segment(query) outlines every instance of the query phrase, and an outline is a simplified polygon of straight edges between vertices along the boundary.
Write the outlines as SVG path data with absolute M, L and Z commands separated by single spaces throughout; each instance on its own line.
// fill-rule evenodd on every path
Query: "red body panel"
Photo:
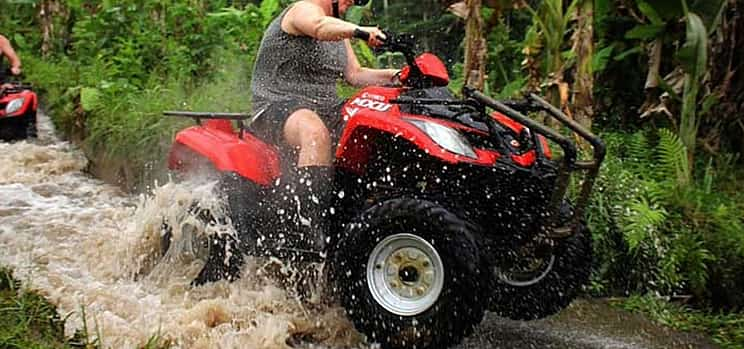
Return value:
M 15 112 L 10 115 L 5 115 L 5 108 L 0 108 L 0 118 L 11 117 L 15 117 L 25 115 L 28 111 L 32 110 L 33 111 L 37 110 L 38 105 L 37 96 L 33 91 L 29 90 L 25 90 L 17 93 L 10 93 L 3 95 L 0 99 L 0 104 L 6 105 L 13 100 L 20 98 L 24 98 L 24 102 L 22 106 L 19 110 Z
M 422 151 L 446 163 L 467 163 L 484 166 L 493 166 L 502 155 L 493 150 L 474 148 L 475 159 L 448 151 L 436 143 L 430 136 L 406 119 L 420 119 L 450 127 L 464 133 L 485 133 L 457 122 L 419 115 L 412 115 L 401 112 L 399 105 L 388 102 L 399 97 L 404 88 L 370 87 L 360 91 L 343 105 L 342 116 L 345 125 L 335 153 L 336 166 L 357 173 L 363 173 L 374 151 L 376 137 L 399 138 L 406 140 Z M 276 149 L 246 132 L 241 140 L 233 130 L 230 120 L 207 120 L 200 126 L 191 127 L 178 133 L 170 155 L 169 166 L 173 170 L 183 167 L 184 161 L 178 151 L 181 146 L 207 159 L 217 170 L 233 172 L 262 185 L 268 185 L 281 174 L 280 157 Z M 419 70 L 438 85 L 447 86 L 449 79 L 446 68 L 438 58 L 431 54 L 423 54 L 416 59 Z M 521 154 L 511 154 L 510 159 L 519 166 L 530 167 L 535 163 L 537 155 L 534 149 Z M 519 134 L 525 127 L 500 113 L 493 113 L 492 117 L 498 122 Z M 539 136 L 544 155 L 550 157 L 550 151 L 544 138 Z M 400 75 L 403 82 L 409 77 L 410 69 L 404 68 Z
M 447 70 L 443 63 L 436 55 L 429 53 L 425 53 L 416 58 L 416 64 L 423 75 L 428 77 L 438 86 L 447 86 L 449 82 L 449 78 Z M 411 67 L 407 66 L 400 71 L 400 80 L 405 84 L 409 77 Z
M 493 112 L 491 115 L 497 122 L 509 128 L 517 134 L 521 133 L 525 126 L 513 120 L 498 112 Z M 534 151 L 532 151 L 519 155 L 515 154 L 511 156 L 514 162 L 524 167 L 530 167 L 536 160 L 536 155 Z M 551 159 L 552 157 L 552 153 L 544 136 L 538 135 L 539 141 L 546 158 Z
M 169 169 L 180 169 L 182 162 L 177 151 L 178 145 L 182 145 L 208 159 L 218 171 L 234 172 L 261 185 L 268 185 L 281 175 L 280 164 L 280 158 L 276 149 L 258 139 L 246 131 L 241 139 L 233 132 L 229 120 L 210 120 L 202 126 L 193 126 L 178 133 L 169 158 Z M 230 127 L 228 132 L 226 127 Z
M 457 163 L 464 162 L 487 166 L 493 165 L 499 156 L 497 152 L 475 149 L 477 158 L 472 158 L 449 152 L 437 144 L 426 134 L 413 124 L 408 122 L 403 118 L 420 118 L 452 127 L 463 128 L 463 126 L 435 119 L 401 113 L 399 105 L 387 103 L 391 99 L 398 98 L 402 89 L 392 88 L 371 87 L 362 90 L 345 104 L 342 111 L 343 118 L 347 122 L 336 151 L 336 165 L 358 173 L 363 172 L 373 149 L 372 137 L 382 134 L 407 140 L 430 155 L 448 163 Z

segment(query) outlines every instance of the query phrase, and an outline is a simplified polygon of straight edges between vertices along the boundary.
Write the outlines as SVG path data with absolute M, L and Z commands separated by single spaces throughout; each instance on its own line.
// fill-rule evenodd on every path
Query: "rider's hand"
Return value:
M 372 47 L 376 47 L 382 45 L 387 38 L 384 34 L 379 28 L 375 27 L 360 27 L 360 29 L 370 34 L 368 39 L 367 44 Z
M 398 70 L 391 78 L 390 80 L 391 86 L 397 87 L 402 85 L 402 81 L 400 79 L 401 70 Z
M 16 66 L 17 67 L 12 67 L 11 66 L 10 71 L 13 75 L 17 75 L 16 76 L 21 74 L 21 68 Z

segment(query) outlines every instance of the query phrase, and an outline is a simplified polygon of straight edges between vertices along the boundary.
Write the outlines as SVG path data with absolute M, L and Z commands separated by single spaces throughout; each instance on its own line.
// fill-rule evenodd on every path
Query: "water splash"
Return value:
M 313 345 L 322 348 L 355 347 L 360 345 L 360 337 L 343 315 L 342 309 L 321 302 L 303 303 L 266 274 L 268 262 L 249 258 L 242 270 L 243 278 L 231 283 L 221 281 L 198 287 L 189 286 L 203 262 L 177 254 L 161 256 L 162 221 L 177 222 L 173 234 L 175 244 L 184 236 L 184 226 L 201 224 L 185 213 L 195 201 L 218 214 L 223 212 L 212 190 L 214 182 L 181 184 L 167 183 L 154 189 L 150 195 L 132 197 L 81 172 L 87 166 L 84 156 L 71 145 L 54 139 L 48 119 L 42 117 L 42 134 L 39 142 L 0 143 L 0 261 L 0 265 L 12 267 L 15 276 L 57 305 L 62 316 L 70 315 L 66 324 L 66 334 L 71 335 L 82 326 L 81 312 L 84 308 L 92 336 L 100 332 L 103 347 L 126 348 L 142 347 L 153 334 L 171 341 L 176 348 L 283 348 Z M 208 234 L 230 233 L 229 222 L 211 225 L 202 231 Z

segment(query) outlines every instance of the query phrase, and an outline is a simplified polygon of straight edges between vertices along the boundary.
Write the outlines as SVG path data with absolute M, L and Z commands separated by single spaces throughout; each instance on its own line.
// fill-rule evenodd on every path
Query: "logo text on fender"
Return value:
M 371 109 L 376 111 L 385 112 L 389 110 L 392 106 L 391 104 L 366 98 L 357 98 L 352 101 L 351 105 L 355 105 L 364 108 Z

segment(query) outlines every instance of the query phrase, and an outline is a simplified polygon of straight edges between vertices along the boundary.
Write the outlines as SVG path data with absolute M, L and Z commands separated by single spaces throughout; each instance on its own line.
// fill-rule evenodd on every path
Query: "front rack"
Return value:
M 551 128 L 533 120 L 511 107 L 488 96 L 474 89 L 465 87 L 463 90 L 465 97 L 485 106 L 489 107 L 524 125 L 535 133 L 539 134 L 556 143 L 563 149 L 564 155 L 560 164 L 556 184 L 556 188 L 552 195 L 549 208 L 550 216 L 550 225 L 555 227 L 550 237 L 566 237 L 573 233 L 585 210 L 601 164 L 605 156 L 605 145 L 601 139 L 579 124 L 542 98 L 533 93 L 527 95 L 525 110 L 542 110 L 592 145 L 592 160 L 578 161 L 577 145 L 569 138 Z M 570 176 L 575 171 L 585 171 L 578 198 L 574 206 L 573 215 L 566 225 L 558 226 L 559 211 L 568 187 Z
M 549 208 L 550 217 L 549 226 L 554 228 L 550 236 L 558 238 L 571 235 L 583 214 L 588 203 L 589 196 L 600 167 L 605 155 L 605 146 L 601 139 L 567 116 L 542 98 L 534 94 L 527 95 L 525 101 L 515 102 L 500 102 L 474 89 L 466 87 L 462 90 L 466 98 L 462 100 L 435 99 L 400 97 L 390 102 L 397 104 L 467 106 L 482 111 L 485 116 L 485 108 L 489 107 L 520 123 L 530 129 L 536 145 L 538 143 L 536 138 L 538 134 L 558 144 L 563 149 L 563 157 L 560 163 L 556 183 L 556 188 L 552 195 Z M 578 151 L 575 142 L 557 131 L 538 122 L 521 113 L 531 111 L 544 111 L 591 144 L 593 149 L 592 160 L 584 161 L 578 160 Z M 585 171 L 580 192 L 574 207 L 573 215 L 566 225 L 558 226 L 559 211 L 568 187 L 570 176 L 575 171 Z M 491 118 L 485 118 L 490 130 L 497 130 L 496 121 Z

